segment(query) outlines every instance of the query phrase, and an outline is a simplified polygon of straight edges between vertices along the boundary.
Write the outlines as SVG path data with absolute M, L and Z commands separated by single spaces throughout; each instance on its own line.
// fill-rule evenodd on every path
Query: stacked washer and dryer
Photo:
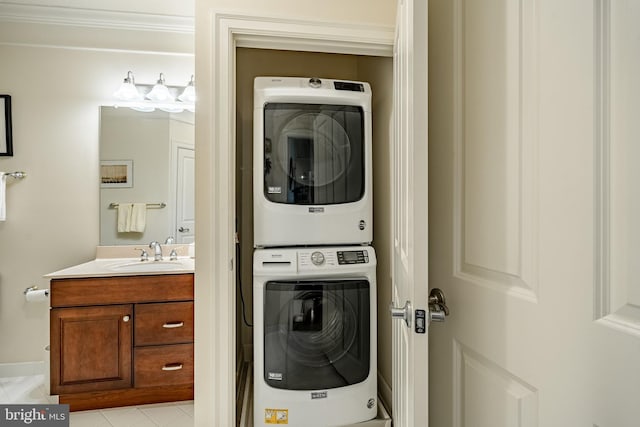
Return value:
M 376 303 L 376 256 L 372 246 L 372 180 L 371 89 L 368 83 L 325 79 L 256 77 L 254 84 L 254 243 L 253 276 L 254 338 L 254 426 L 286 425 L 310 427 L 342 426 L 375 418 L 377 406 Z

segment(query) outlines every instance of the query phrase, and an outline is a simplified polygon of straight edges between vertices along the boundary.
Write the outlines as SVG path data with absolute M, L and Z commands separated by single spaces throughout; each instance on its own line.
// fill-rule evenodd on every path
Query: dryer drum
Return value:
M 358 331 L 356 308 L 342 295 L 338 296 L 336 292 L 324 292 L 316 290 L 299 292 L 280 313 L 280 343 L 284 351 L 288 351 L 288 355 L 304 365 L 310 367 L 317 367 L 326 366 L 340 359 L 350 351 L 356 339 Z M 288 318 L 289 324 L 285 324 Z
M 351 144 L 347 133 L 338 120 L 322 112 L 297 114 L 287 123 L 280 132 L 280 137 L 277 144 L 278 164 L 282 172 L 298 184 L 314 187 L 322 187 L 333 183 L 342 177 L 350 166 L 351 158 Z

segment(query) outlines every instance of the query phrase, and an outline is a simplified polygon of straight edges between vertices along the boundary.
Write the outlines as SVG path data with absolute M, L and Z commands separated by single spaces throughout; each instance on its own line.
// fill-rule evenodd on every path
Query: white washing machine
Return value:
M 254 309 L 254 427 L 278 424 L 301 427 L 316 427 L 339 426 L 375 419 L 377 402 L 376 307 L 376 256 L 373 248 L 368 246 L 303 248 L 256 249 L 254 253 L 253 305 Z
M 259 247 L 318 245 L 366 244 L 372 242 L 372 168 L 371 91 L 369 83 L 310 78 L 256 77 L 254 85 L 254 246 Z

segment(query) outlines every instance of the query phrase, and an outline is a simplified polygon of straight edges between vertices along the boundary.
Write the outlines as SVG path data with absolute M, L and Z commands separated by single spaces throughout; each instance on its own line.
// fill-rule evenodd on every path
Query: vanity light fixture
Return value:
M 147 99 L 158 102 L 173 102 L 175 99 L 170 93 L 168 88 L 165 84 L 164 74 L 160 72 L 159 78 L 157 82 L 152 89 L 146 96 Z
M 120 102 L 113 103 L 115 107 L 128 107 L 135 110 L 143 112 L 151 112 L 157 109 L 171 113 L 178 113 L 187 110 L 195 113 L 195 96 L 194 77 L 192 74 L 190 80 L 186 87 L 174 86 L 166 86 L 164 74 L 160 73 L 159 77 L 155 85 L 145 84 L 135 84 L 133 73 L 129 71 L 118 91 L 114 93 L 114 97 Z
M 196 98 L 195 87 L 194 75 L 191 75 L 191 78 L 188 84 L 185 88 L 182 93 L 178 98 L 178 99 L 184 103 L 184 107 L 187 111 L 195 112 L 195 102 Z
M 134 77 L 132 71 L 128 71 L 127 75 L 117 91 L 114 93 L 114 97 L 119 100 L 126 101 L 142 100 L 143 98 L 136 88 L 135 83 Z
M 194 80 L 194 75 L 191 75 L 191 78 L 188 84 L 185 88 L 181 95 L 177 98 L 181 101 L 191 103 L 195 103 L 196 97 L 195 93 Z

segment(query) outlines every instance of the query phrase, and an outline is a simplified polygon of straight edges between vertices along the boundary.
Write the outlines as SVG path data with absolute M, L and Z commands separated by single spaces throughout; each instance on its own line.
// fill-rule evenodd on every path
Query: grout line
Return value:
M 42 375 L 30 375 L 32 376 L 0 378 L 0 404 L 8 404 L 12 395 L 17 401 L 13 403 L 22 403 L 19 401 L 35 398 L 41 398 L 47 401 L 51 404 L 57 403 L 57 396 L 53 395 L 48 395 L 44 383 L 45 377 Z M 180 401 L 176 402 L 168 402 L 161 404 L 152 404 L 156 407 L 174 407 L 189 418 L 193 419 L 193 415 L 186 406 L 193 405 L 193 401 Z M 103 410 L 89 410 L 87 411 L 72 412 L 69 417 L 73 420 L 74 414 L 89 413 L 99 414 L 107 425 L 113 427 L 117 427 L 110 422 Z M 145 405 L 140 406 L 132 406 L 136 413 L 141 413 L 155 427 L 160 425 L 142 410 Z M 23 394 L 14 396 L 19 390 Z M 33 387 L 36 380 L 39 382 Z M 29 393 L 35 394 L 29 397 Z M 25 387 L 28 383 L 29 387 Z
M 159 424 L 155 422 L 153 418 L 152 418 L 143 410 L 139 407 L 136 407 L 136 411 L 139 412 L 153 424 L 153 425 L 158 426 L 159 426 Z

